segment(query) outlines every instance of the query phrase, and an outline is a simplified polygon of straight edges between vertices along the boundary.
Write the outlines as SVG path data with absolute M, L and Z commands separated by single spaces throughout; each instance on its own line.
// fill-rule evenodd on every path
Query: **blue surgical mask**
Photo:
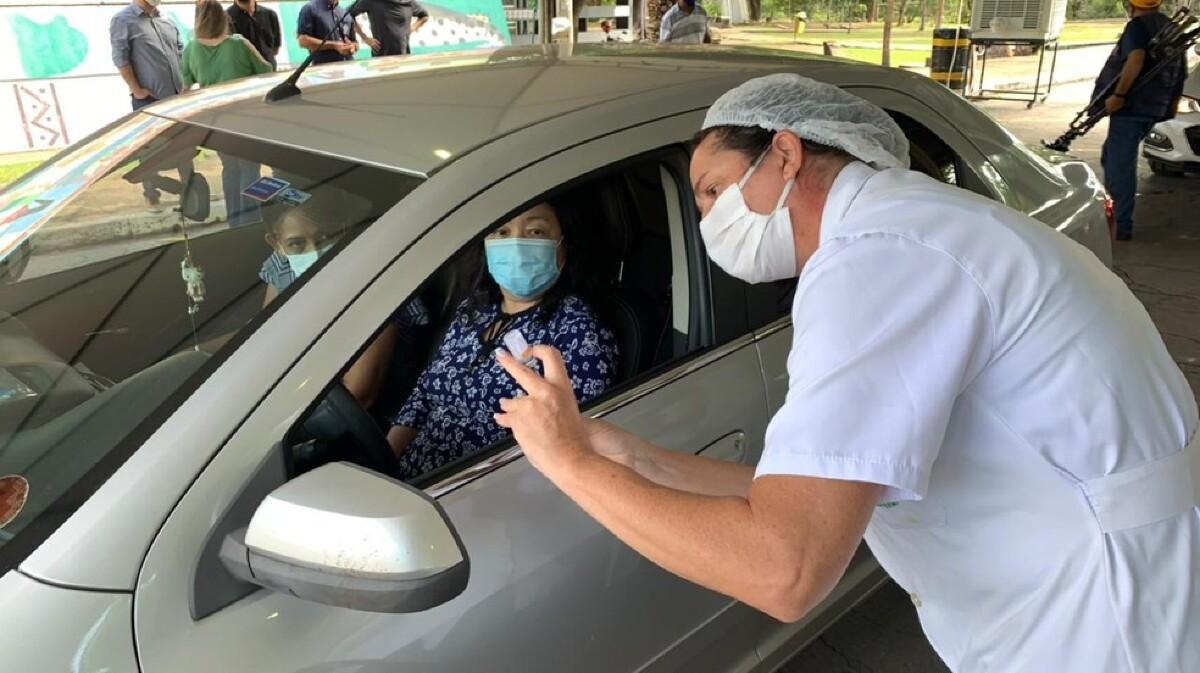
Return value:
M 557 258 L 558 241 L 540 239 L 515 238 L 484 240 L 488 271 L 500 287 L 518 299 L 531 299 L 539 296 L 553 286 L 560 274 Z
M 289 254 L 285 255 L 295 277 L 298 278 L 306 272 L 318 259 L 329 251 L 332 246 L 325 247 L 297 254 Z
M 319 253 L 315 250 L 302 253 L 286 255 L 288 263 L 291 268 L 294 275 L 298 278 L 310 268 L 319 259 Z

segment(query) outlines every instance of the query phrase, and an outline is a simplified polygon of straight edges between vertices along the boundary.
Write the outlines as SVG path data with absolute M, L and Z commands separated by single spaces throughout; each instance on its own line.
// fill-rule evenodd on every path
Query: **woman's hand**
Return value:
M 506 352 L 498 349 L 497 356 L 500 364 L 516 381 L 527 395 L 499 400 L 501 412 L 495 414 L 496 424 L 512 430 L 515 438 L 534 467 L 548 476 L 589 453 L 588 434 L 560 353 L 551 346 L 533 346 L 526 353 L 542 362 L 545 376 L 541 376 Z

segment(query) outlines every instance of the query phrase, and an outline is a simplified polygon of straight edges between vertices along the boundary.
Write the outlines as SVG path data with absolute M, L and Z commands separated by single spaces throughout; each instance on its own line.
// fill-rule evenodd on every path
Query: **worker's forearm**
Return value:
M 1122 95 L 1127 95 L 1144 67 L 1145 53 L 1143 50 L 1134 50 L 1128 56 L 1122 68 L 1114 93 Z
M 655 445 L 604 421 L 589 420 L 592 429 L 603 428 L 603 432 L 594 431 L 590 434 L 598 452 L 622 463 L 654 483 L 678 490 L 705 495 L 747 497 L 753 480 L 754 469 L 748 466 L 670 450 Z
M 322 50 L 336 50 L 340 43 L 336 41 L 323 41 L 314 37 L 306 35 L 299 35 L 298 42 L 301 47 L 309 51 Z
M 583 457 L 562 471 L 547 473 L 557 486 L 603 526 L 643 556 L 672 573 L 779 617 L 794 618 L 799 614 L 784 615 L 780 604 L 805 604 L 804 613 L 824 597 L 818 591 L 800 601 L 794 600 L 795 577 L 804 572 L 791 556 L 780 552 L 768 526 L 760 525 L 747 499 L 733 496 L 717 497 L 679 491 L 651 482 L 628 467 L 587 451 Z
M 120 66 L 118 70 L 121 76 L 130 91 L 133 92 L 143 88 L 140 83 L 135 74 L 131 65 Z

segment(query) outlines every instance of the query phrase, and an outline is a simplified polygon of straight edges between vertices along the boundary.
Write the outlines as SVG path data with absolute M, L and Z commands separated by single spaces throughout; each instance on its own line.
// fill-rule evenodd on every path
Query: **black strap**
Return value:
M 501 309 L 497 318 L 479 330 L 477 337 L 481 347 L 480 353 L 467 370 L 472 371 L 489 357 L 502 341 L 505 335 L 524 317 L 538 310 L 540 304 L 512 314 L 505 313 Z

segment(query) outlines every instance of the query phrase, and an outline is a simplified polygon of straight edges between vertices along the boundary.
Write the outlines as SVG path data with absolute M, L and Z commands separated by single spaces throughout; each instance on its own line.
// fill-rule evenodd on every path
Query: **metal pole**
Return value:
M 1048 84 L 1045 96 L 1043 98 L 1043 103 L 1050 94 L 1053 86 L 1053 79 L 1056 67 L 1057 57 L 1057 53 L 1059 49 L 1059 42 L 1057 37 L 1054 41 L 1054 56 L 1053 54 Z
M 543 44 L 547 44 L 551 43 L 552 20 L 554 15 L 554 9 L 553 5 L 556 0 L 536 0 L 538 5 L 539 25 L 539 42 Z

